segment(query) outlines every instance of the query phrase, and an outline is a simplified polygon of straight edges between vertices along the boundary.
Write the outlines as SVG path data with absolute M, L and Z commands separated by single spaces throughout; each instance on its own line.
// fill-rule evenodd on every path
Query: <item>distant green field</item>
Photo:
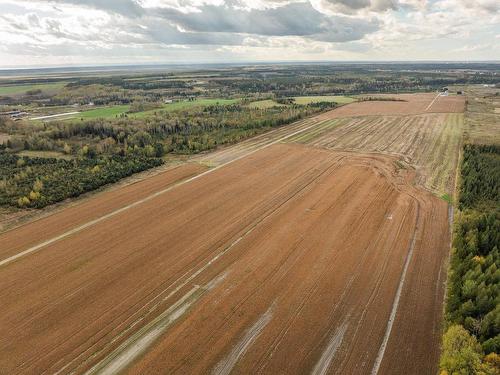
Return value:
M 0 85 L 0 95 L 20 95 L 26 93 L 26 91 L 39 89 L 43 91 L 55 91 L 60 89 L 68 83 L 66 82 L 56 82 L 58 83 L 36 84 L 12 85 Z
M 143 112 L 127 113 L 130 107 L 129 105 L 118 105 L 107 107 L 98 108 L 91 110 L 85 111 L 71 117 L 79 119 L 83 118 L 85 120 L 99 118 L 112 118 L 120 115 L 126 113 L 129 118 L 143 118 L 153 114 L 154 113 L 162 110 L 171 111 L 184 109 L 199 106 L 205 106 L 218 104 L 225 105 L 234 103 L 239 101 L 239 99 L 200 99 L 192 101 L 181 101 L 165 104 L 161 107 Z
M 355 101 L 353 98 L 344 96 L 300 96 L 298 97 L 294 97 L 296 103 L 302 105 L 304 105 L 317 102 L 333 102 L 341 104 L 346 104 L 351 103 Z
M 162 107 L 147 111 L 128 114 L 129 117 L 142 118 L 162 110 L 171 111 L 185 109 L 200 106 L 216 105 L 217 104 L 222 105 L 226 105 L 236 103 L 241 99 L 215 99 L 199 99 L 192 101 L 179 101 L 171 103 L 165 104 Z
M 97 108 L 92 110 L 84 111 L 74 116 L 77 118 L 83 118 L 84 120 L 88 119 L 103 118 L 108 118 L 117 116 L 128 111 L 130 106 L 128 105 L 116 105 L 116 106 Z
M 261 100 L 252 102 L 247 105 L 248 107 L 257 108 L 263 109 L 270 108 L 277 106 L 285 106 L 285 104 L 281 104 L 276 102 L 276 101 L 269 99 L 267 100 Z
M 355 99 L 350 97 L 342 96 L 301 96 L 297 97 L 294 97 L 295 103 L 301 105 L 306 105 L 311 103 L 324 102 L 334 102 L 340 104 L 347 104 L 355 101 Z M 270 99 L 266 100 L 255 101 L 248 104 L 249 107 L 265 109 L 266 108 L 270 108 L 276 106 L 285 106 L 285 104 L 280 104 L 273 100 Z

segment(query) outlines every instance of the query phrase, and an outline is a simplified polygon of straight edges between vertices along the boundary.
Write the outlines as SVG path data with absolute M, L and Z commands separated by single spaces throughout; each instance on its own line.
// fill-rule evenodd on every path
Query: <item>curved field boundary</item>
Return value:
M 454 174 L 458 160 L 458 152 L 463 131 L 463 113 L 451 113 L 449 114 L 432 114 L 409 116 L 378 116 L 343 118 L 337 118 L 320 123 L 312 130 L 289 139 L 289 141 L 335 150 L 342 150 L 388 154 L 398 156 L 418 169 L 419 176 L 417 182 L 429 189 L 440 194 L 448 193 L 452 195 L 454 183 Z

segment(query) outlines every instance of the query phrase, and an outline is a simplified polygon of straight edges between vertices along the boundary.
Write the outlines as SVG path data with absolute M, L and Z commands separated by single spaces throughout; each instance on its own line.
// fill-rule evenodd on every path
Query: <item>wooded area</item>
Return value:
M 163 164 L 161 159 L 133 153 L 125 156 L 114 155 L 110 156 L 97 156 L 88 154 L 81 157 L 70 160 L 51 158 L 25 157 L 0 152 L 0 205 L 39 208 L 94 190 L 104 185 L 115 182 L 127 176 Z
M 454 228 L 454 237 L 450 269 L 448 294 L 446 312 L 446 322 L 449 327 L 444 337 L 441 367 L 445 374 L 497 374 L 500 369 L 500 281 L 500 193 L 500 146 L 464 145 L 464 155 L 461 170 L 461 184 L 459 206 L 461 210 Z

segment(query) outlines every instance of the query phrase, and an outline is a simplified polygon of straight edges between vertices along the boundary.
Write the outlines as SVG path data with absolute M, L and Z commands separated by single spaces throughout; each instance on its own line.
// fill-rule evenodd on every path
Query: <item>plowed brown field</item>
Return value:
M 392 115 L 413 115 L 427 113 L 442 113 L 463 112 L 465 107 L 465 97 L 461 96 L 441 96 L 434 93 L 427 93 L 423 94 L 373 95 L 371 97 L 384 99 L 392 98 L 402 100 L 400 101 L 376 101 L 378 100 L 356 102 L 341 107 L 331 112 L 332 118 L 355 116 Z
M 236 373 L 263 373 L 366 374 L 373 373 L 435 374 L 437 367 L 444 276 L 443 267 L 449 244 L 446 203 L 412 185 L 415 176 L 408 170 L 395 168 L 395 157 L 338 152 L 292 144 L 275 144 L 182 184 L 173 182 L 200 171 L 180 169 L 160 185 L 163 192 L 133 204 L 126 197 L 121 204 L 130 208 L 117 212 L 115 205 L 100 213 L 100 202 L 81 219 L 63 212 L 0 235 L 1 261 L 40 242 L 66 235 L 0 267 L 0 373 L 115 373 L 121 371 L 137 374 Z M 109 212 L 106 218 L 87 226 L 82 223 Z M 147 179 L 141 189 L 148 190 Z

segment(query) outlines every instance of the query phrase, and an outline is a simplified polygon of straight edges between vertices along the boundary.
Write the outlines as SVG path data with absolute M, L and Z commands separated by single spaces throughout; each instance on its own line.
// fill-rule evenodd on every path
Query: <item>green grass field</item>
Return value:
M 84 120 L 100 118 L 113 118 L 126 113 L 129 118 L 143 118 L 154 114 L 155 113 L 163 110 L 170 111 L 186 109 L 199 106 L 205 106 L 218 104 L 225 105 L 235 103 L 239 101 L 239 99 L 199 99 L 192 101 L 181 101 L 165 104 L 161 107 L 142 112 L 131 113 L 127 113 L 129 109 L 130 105 L 118 105 L 107 107 L 98 108 L 82 112 L 79 114 L 75 115 L 70 119 L 84 119 Z
M 319 102 L 334 102 L 340 104 L 346 104 L 354 102 L 355 100 L 354 98 L 343 96 L 297 96 L 299 97 L 294 97 L 296 103 L 302 105 Z
M 285 104 L 281 104 L 274 101 L 275 100 L 268 99 L 266 100 L 261 100 L 252 102 L 246 105 L 249 107 L 254 108 L 264 109 L 271 108 L 277 106 L 285 106 Z
M 239 101 L 239 99 L 217 99 L 197 99 L 193 101 L 179 101 L 171 103 L 165 104 L 162 107 L 142 112 L 128 114 L 128 117 L 138 118 L 142 118 L 155 113 L 156 112 L 164 110 L 168 111 L 172 111 L 186 109 L 199 106 L 206 106 L 219 104 L 220 105 L 224 105 L 233 104 Z
M 12 85 L 0 85 L 0 95 L 21 95 L 26 93 L 26 91 L 39 89 L 43 91 L 48 91 L 53 92 L 58 90 L 65 86 L 68 82 L 56 82 L 58 83 L 38 84 L 34 84 Z
M 80 113 L 74 116 L 79 119 L 82 118 L 85 120 L 89 119 L 102 118 L 111 118 L 126 112 L 129 110 L 130 105 L 115 105 L 117 106 L 104 107 L 86 111 Z
M 311 103 L 324 102 L 334 102 L 340 104 L 347 104 L 356 101 L 356 99 L 350 97 L 342 96 L 297 96 L 299 97 L 294 97 L 295 103 L 301 105 L 306 105 Z M 267 100 L 263 100 L 251 102 L 247 106 L 254 108 L 259 108 L 263 109 L 270 108 L 276 106 L 285 106 L 285 104 L 280 104 L 273 100 L 269 99 Z

